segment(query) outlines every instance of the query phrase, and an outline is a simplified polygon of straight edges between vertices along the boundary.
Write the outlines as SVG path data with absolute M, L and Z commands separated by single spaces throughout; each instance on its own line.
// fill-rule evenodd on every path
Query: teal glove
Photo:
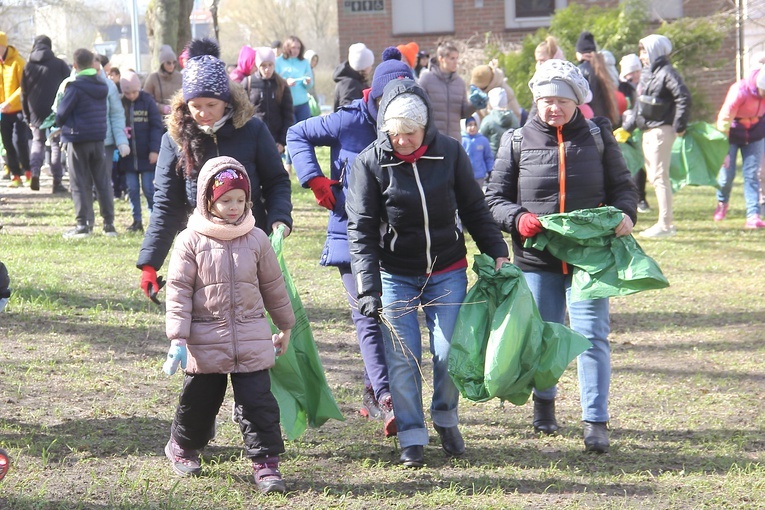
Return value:
M 488 104 L 488 95 L 476 86 L 471 84 L 469 93 L 468 98 L 471 104 L 478 109 L 484 109 Z
M 163 366 L 163 371 L 168 375 L 172 375 L 176 372 L 179 364 L 183 370 L 187 365 L 187 349 L 185 340 L 173 340 L 167 355 L 167 358 Z

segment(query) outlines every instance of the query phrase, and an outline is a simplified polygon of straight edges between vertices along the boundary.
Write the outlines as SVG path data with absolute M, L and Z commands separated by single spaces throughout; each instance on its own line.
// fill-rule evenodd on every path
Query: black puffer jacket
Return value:
M 286 146 L 286 135 L 288 130 L 295 122 L 292 95 L 289 87 L 283 79 L 275 73 L 268 79 L 264 79 L 257 70 L 240 84 L 245 88 L 251 103 L 255 106 L 255 116 L 265 123 L 276 143 Z M 279 93 L 280 81 L 281 85 L 281 94 Z
M 49 46 L 39 42 L 33 49 L 30 55 L 29 61 L 24 68 L 21 81 L 21 93 L 22 109 L 26 118 L 31 126 L 39 127 L 46 118 L 50 115 L 52 106 L 60 83 L 70 75 L 70 68 L 63 60 L 56 57 Z
M 641 79 L 637 89 L 639 95 L 649 96 L 658 98 L 667 105 L 665 113 L 659 118 L 649 117 L 641 107 L 639 97 L 635 110 L 634 124 L 626 119 L 623 127 L 630 132 L 636 127 L 644 130 L 665 125 L 672 125 L 676 133 L 685 131 L 689 120 L 691 104 L 691 95 L 679 73 L 673 67 L 666 56 L 661 56 L 651 63 L 650 72 L 641 72 Z
M 561 172 L 557 134 L 557 128 L 548 125 L 537 116 L 531 118 L 523 128 L 519 166 L 514 163 L 511 144 L 512 132 L 506 132 L 502 139 L 486 193 L 486 199 L 494 217 L 504 231 L 511 233 L 515 263 L 523 270 L 563 271 L 564 264 L 546 251 L 523 248 L 520 235 L 517 230 L 517 220 L 522 213 L 530 212 L 540 216 L 608 205 L 616 207 L 625 213 L 635 222 L 638 196 L 620 149 L 612 134 L 610 122 L 600 116 L 592 120 L 600 127 L 604 146 L 604 153 L 601 157 L 587 122 L 577 109 L 573 118 L 562 129 L 563 144 L 565 148 L 565 168 Z
M 394 80 L 386 86 L 378 113 L 378 139 L 357 156 L 350 173 L 346 209 L 348 216 L 348 233 L 351 263 L 359 295 L 381 292 L 380 269 L 398 275 L 422 275 L 451 266 L 467 256 L 462 224 L 466 227 L 482 252 L 494 258 L 507 256 L 508 249 L 497 224 L 493 221 L 480 189 L 474 178 L 469 159 L 459 142 L 439 133 L 433 123 L 431 106 L 424 90 L 411 80 Z M 395 157 L 387 134 L 379 130 L 386 108 L 394 97 L 406 93 L 419 95 L 428 107 L 428 122 L 423 143 L 427 148 L 423 156 L 412 164 Z
M 333 79 L 336 84 L 334 94 L 334 111 L 338 110 L 340 106 L 344 106 L 350 104 L 353 100 L 362 98 L 364 89 L 368 87 L 365 79 L 359 72 L 353 69 L 346 60 L 336 68 L 333 74 Z

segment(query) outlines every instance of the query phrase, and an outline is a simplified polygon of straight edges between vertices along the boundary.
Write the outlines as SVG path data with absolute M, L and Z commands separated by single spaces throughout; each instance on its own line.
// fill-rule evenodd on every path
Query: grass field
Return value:
M 142 237 L 123 233 L 130 220 L 128 204 L 118 201 L 117 239 L 97 233 L 87 240 L 65 241 L 60 234 L 74 223 L 70 197 L 0 187 L 0 259 L 9 267 L 14 295 L 0 319 L 0 446 L 12 454 L 12 470 L 0 484 L 0 509 L 82 509 L 405 508 L 645 508 L 672 509 L 765 508 L 765 232 L 744 230 L 742 189 L 737 182 L 728 219 L 717 224 L 710 220 L 715 201 L 711 188 L 685 188 L 675 198 L 677 237 L 640 243 L 659 263 L 672 284 L 669 288 L 612 300 L 612 450 L 606 455 L 584 454 L 575 369 L 573 363 L 561 380 L 558 405 L 561 434 L 539 438 L 531 431 L 531 406 L 461 402 L 461 425 L 468 453 L 458 461 L 445 458 L 434 431 L 426 451 L 427 467 L 417 471 L 398 466 L 397 442 L 383 437 L 380 422 L 367 422 L 356 414 L 362 391 L 362 364 L 337 271 L 318 266 L 327 217 L 309 192 L 294 185 L 295 231 L 286 243 L 286 259 L 310 318 L 327 379 L 346 420 L 307 431 L 298 441 L 288 443 L 281 467 L 290 491 L 286 496 L 264 497 L 252 488 L 249 463 L 242 455 L 240 431 L 229 419 L 232 397 L 227 397 L 218 419 L 218 436 L 203 454 L 204 477 L 178 479 L 163 454 L 182 376 L 166 377 L 160 370 L 167 348 L 162 309 L 148 301 L 138 287 L 140 273 L 134 265 Z M 640 216 L 638 231 L 655 222 L 655 212 Z

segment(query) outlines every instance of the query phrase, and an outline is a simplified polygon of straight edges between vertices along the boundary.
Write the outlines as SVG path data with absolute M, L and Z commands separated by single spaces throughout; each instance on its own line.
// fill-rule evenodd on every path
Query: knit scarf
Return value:
M 410 163 L 414 162 L 424 155 L 425 152 L 427 151 L 428 145 L 423 145 L 417 149 L 411 154 L 407 155 L 403 155 L 398 153 L 394 151 L 393 153 L 395 157 L 403 161 Z
M 234 224 L 230 224 L 222 219 L 212 215 L 205 216 L 196 208 L 188 221 L 187 228 L 206 236 L 223 241 L 231 240 L 248 234 L 255 226 L 255 219 L 249 206 L 244 215 Z

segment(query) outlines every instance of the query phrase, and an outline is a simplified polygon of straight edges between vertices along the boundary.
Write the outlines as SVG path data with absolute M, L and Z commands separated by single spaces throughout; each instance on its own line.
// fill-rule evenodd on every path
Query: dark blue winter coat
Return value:
M 155 101 L 151 95 L 144 91 L 140 91 L 135 101 L 131 101 L 123 97 L 122 102 L 125 111 L 126 127 L 130 128 L 130 137 L 128 141 L 130 148 L 130 154 L 126 157 L 119 159 L 119 169 L 126 172 L 141 172 L 154 171 L 155 165 L 149 163 L 149 152 L 159 153 L 162 135 L 164 128 L 161 115 Z
M 56 113 L 56 125 L 61 127 L 61 142 L 66 143 L 76 143 L 98 141 L 104 141 L 106 137 L 107 123 L 107 108 L 106 101 L 108 90 L 107 85 L 94 75 L 85 75 L 80 73 L 75 80 L 69 83 L 66 87 Z
M 177 141 L 184 138 L 179 119 L 188 116 L 188 110 L 181 93 L 174 96 L 171 113 L 167 118 L 168 132 L 163 135 L 155 173 L 155 186 L 154 205 L 136 265 L 141 269 L 145 264 L 160 269 L 170 249 L 176 234 L 186 227 L 188 216 L 196 205 L 198 173 L 205 161 L 218 156 L 229 156 L 238 160 L 247 170 L 251 185 L 252 212 L 256 220 L 256 226 L 267 233 L 271 233 L 274 222 L 280 221 L 292 228 L 291 186 L 289 176 L 285 171 L 275 143 L 266 126 L 262 121 L 253 116 L 254 109 L 242 87 L 231 87 L 231 117 L 212 136 L 199 132 L 188 143 L 200 143 L 204 153 L 203 159 L 191 177 L 179 172 L 178 163 L 182 155 Z
M 334 187 L 336 200 L 334 210 L 330 212 L 327 230 L 327 237 L 320 261 L 321 265 L 330 266 L 350 265 L 350 259 L 347 236 L 347 217 L 345 209 L 345 201 L 348 173 L 357 155 L 377 138 L 376 123 L 368 111 L 366 99 L 358 99 L 329 115 L 310 118 L 291 127 L 287 134 L 287 141 L 294 168 L 301 185 L 307 189 L 310 179 L 324 175 L 317 160 L 314 148 L 320 146 L 330 146 L 330 179 L 339 180 L 341 184 Z

